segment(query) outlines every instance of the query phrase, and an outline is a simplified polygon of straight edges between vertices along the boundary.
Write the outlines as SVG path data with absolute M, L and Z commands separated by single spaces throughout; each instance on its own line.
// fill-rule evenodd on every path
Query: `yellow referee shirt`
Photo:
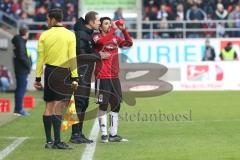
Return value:
M 43 72 L 43 64 L 47 64 L 64 68 L 70 68 L 71 72 L 71 77 L 76 78 L 74 77 L 78 77 L 77 69 L 76 52 L 76 41 L 75 34 L 69 30 L 62 26 L 55 26 L 46 31 L 41 34 L 38 44 L 38 57 L 36 69 L 36 78 L 40 78 Z

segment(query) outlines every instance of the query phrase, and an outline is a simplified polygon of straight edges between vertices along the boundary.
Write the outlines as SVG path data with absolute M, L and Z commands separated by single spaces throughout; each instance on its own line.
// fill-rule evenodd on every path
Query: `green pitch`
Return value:
M 119 133 L 121 136 L 126 137 L 129 141 L 125 143 L 111 143 L 103 144 L 99 143 L 100 133 L 97 142 L 96 149 L 94 155 L 94 159 L 99 160 L 110 160 L 114 159 L 133 160 L 151 160 L 236 160 L 240 159 L 240 107 L 239 102 L 240 92 L 226 91 L 222 92 L 172 92 L 163 96 L 137 99 L 137 104 L 133 107 L 123 104 L 119 119 L 120 120 Z M 38 99 L 37 104 L 34 110 L 30 111 L 31 116 L 27 117 L 20 117 L 15 119 L 0 126 L 0 152 L 14 141 L 11 137 L 29 137 L 5 158 L 7 160 L 24 160 L 28 159 L 41 160 L 67 160 L 80 160 L 84 151 L 85 145 L 73 145 L 74 149 L 65 151 L 59 150 L 48 150 L 44 149 L 45 138 L 43 130 L 42 119 L 42 113 L 44 109 L 44 102 Z M 84 131 L 88 136 L 93 125 L 94 120 L 90 120 L 85 123 Z M 62 133 L 62 139 L 68 142 L 70 134 L 70 129 L 66 132 Z M 29 93 L 34 95 L 38 98 L 41 98 L 41 93 Z M 12 97 L 12 95 L 0 94 L 0 97 Z M 90 107 L 97 107 L 91 100 Z

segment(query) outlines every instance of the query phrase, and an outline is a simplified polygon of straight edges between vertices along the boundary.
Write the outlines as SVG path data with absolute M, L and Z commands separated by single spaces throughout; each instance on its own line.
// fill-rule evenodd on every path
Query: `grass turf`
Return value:
M 227 91 L 221 92 L 172 92 L 164 96 L 138 99 L 135 107 L 130 107 L 123 103 L 120 116 L 119 134 L 127 138 L 130 141 L 126 143 L 115 143 L 101 144 L 98 138 L 94 159 L 99 160 L 117 159 L 132 160 L 136 159 L 141 160 L 150 159 L 154 160 L 158 159 L 163 160 L 234 160 L 240 159 L 240 143 L 240 118 L 239 98 L 240 92 Z M 11 136 L 20 137 L 30 137 L 26 141 L 9 155 L 6 159 L 32 159 L 37 160 L 43 159 L 47 160 L 54 159 L 72 159 L 70 160 L 80 159 L 85 145 L 74 145 L 74 150 L 69 151 L 49 150 L 44 150 L 44 135 L 42 121 L 42 113 L 44 109 L 44 102 L 39 102 L 29 117 L 21 117 L 1 126 L 0 127 L 0 137 L 7 137 Z M 86 122 L 84 130 L 87 136 L 93 124 L 93 119 Z M 61 134 L 65 142 L 69 140 L 70 130 Z M 7 139 L 0 138 L 0 144 L 7 145 Z M 91 99 L 91 107 L 95 106 Z M 163 116 L 159 118 L 159 113 Z M 35 96 L 40 97 L 37 93 Z

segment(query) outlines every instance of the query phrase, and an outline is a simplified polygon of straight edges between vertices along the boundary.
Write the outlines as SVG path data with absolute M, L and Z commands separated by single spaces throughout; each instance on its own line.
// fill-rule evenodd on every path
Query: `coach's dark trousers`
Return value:
M 80 122 L 78 124 L 74 124 L 72 127 L 72 135 L 81 134 L 82 134 L 82 131 L 84 119 L 85 117 L 85 113 L 88 107 L 89 103 L 89 99 L 91 87 L 91 84 L 89 83 L 84 82 L 83 80 L 79 80 L 79 86 L 76 92 L 75 93 L 75 97 L 76 112 L 78 113 L 78 117 Z
M 26 91 L 27 85 L 27 80 L 28 74 L 16 74 L 16 83 L 15 98 L 15 108 L 14 112 L 20 112 L 23 108 L 23 99 Z

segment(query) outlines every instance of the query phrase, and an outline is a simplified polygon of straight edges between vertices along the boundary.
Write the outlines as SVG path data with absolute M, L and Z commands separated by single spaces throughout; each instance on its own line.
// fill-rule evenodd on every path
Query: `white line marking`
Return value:
M 13 143 L 8 146 L 3 150 L 0 152 L 0 160 L 2 160 L 7 156 L 14 150 L 22 143 L 27 139 L 29 138 L 27 137 L 20 137 L 16 139 Z
M 82 156 L 81 159 L 82 160 L 92 160 L 93 158 L 93 157 L 95 150 L 99 131 L 100 130 L 98 122 L 98 118 L 96 118 L 92 129 L 90 135 L 90 137 L 88 137 L 94 141 L 94 142 L 90 144 L 87 144 L 84 151 Z

